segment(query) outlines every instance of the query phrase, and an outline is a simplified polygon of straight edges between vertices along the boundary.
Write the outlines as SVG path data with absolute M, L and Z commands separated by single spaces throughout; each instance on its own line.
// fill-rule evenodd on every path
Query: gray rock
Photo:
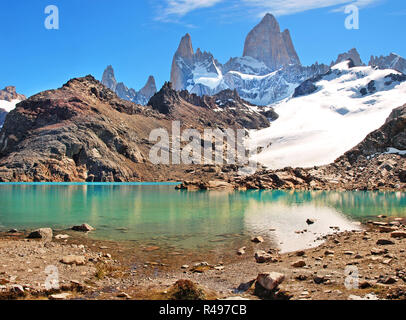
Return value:
M 52 229 L 48 228 L 41 228 L 30 233 L 28 237 L 30 239 L 40 239 L 46 242 L 52 241 L 53 236 L 53 232 Z
M 80 232 L 88 232 L 96 230 L 91 226 L 87 224 L 83 224 L 79 226 L 76 226 L 72 227 L 72 230 Z

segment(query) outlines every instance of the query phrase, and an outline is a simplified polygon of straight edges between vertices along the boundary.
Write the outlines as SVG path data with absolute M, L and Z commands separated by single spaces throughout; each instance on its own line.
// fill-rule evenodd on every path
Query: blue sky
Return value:
M 0 61 L 1 72 L 0 87 L 15 85 L 18 91 L 29 96 L 43 90 L 60 87 L 71 78 L 91 74 L 100 80 L 104 68 L 109 64 L 113 65 L 118 80 L 138 90 L 143 86 L 150 74 L 154 75 L 160 87 L 169 77 L 172 58 L 181 38 L 187 31 L 191 34 L 194 47 L 212 52 L 220 62 L 225 63 L 230 57 L 241 56 L 246 35 L 259 21 L 267 11 L 276 15 L 282 29 L 290 29 L 294 44 L 303 64 L 310 65 L 316 61 L 329 63 L 340 53 L 355 47 L 359 50 L 364 62 L 368 62 L 371 54 L 378 55 L 394 52 L 406 57 L 406 45 L 404 33 L 406 28 L 406 3 L 402 0 L 191 0 L 36 0 L 4 1 L 0 15 L 1 40 Z M 354 2 L 360 9 L 360 30 L 348 30 L 343 26 L 346 18 L 343 7 Z M 44 26 L 45 15 L 44 10 L 47 5 L 56 5 L 59 9 L 60 30 L 47 30 Z

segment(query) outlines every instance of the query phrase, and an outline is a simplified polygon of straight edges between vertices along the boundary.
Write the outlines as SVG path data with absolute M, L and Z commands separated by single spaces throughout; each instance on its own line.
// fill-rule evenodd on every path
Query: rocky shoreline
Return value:
M 159 259 L 158 248 L 140 248 L 136 245 L 128 247 L 116 242 L 91 240 L 83 233 L 71 231 L 55 234 L 50 239 L 47 233 L 40 239 L 28 239 L 29 232 L 0 233 L 0 299 L 52 299 L 56 300 L 75 299 L 97 300 L 102 299 L 170 300 L 177 299 L 233 299 L 332 300 L 364 299 L 406 299 L 406 271 L 404 263 L 406 256 L 406 220 L 382 217 L 376 221 L 371 221 L 363 226 L 363 230 L 343 233 L 336 229 L 333 235 L 324 236 L 325 241 L 320 247 L 282 254 L 272 248 L 258 235 L 245 247 L 223 254 L 216 252 L 201 253 L 197 252 L 184 256 L 166 252 L 171 258 Z M 185 286 L 194 288 L 196 294 L 192 297 L 180 294 Z M 52 287 L 55 271 L 59 282 L 58 289 Z

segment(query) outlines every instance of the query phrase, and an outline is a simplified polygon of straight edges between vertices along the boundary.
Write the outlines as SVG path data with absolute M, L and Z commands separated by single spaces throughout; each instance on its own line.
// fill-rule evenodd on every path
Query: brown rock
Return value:
M 254 236 L 251 240 L 251 242 L 258 243 L 263 243 L 264 241 L 263 237 L 259 236 L 255 237 Z
M 257 251 L 255 254 L 255 258 L 257 263 L 263 263 L 272 262 L 276 262 L 277 260 L 270 254 L 264 251 Z
M 64 264 L 71 265 L 84 265 L 86 262 L 86 260 L 84 256 L 80 256 L 70 255 L 62 258 L 60 262 Z
M 391 233 L 391 237 L 394 238 L 399 238 L 403 239 L 406 238 L 406 232 L 404 231 L 395 231 Z
M 377 241 L 377 245 L 393 245 L 396 244 L 392 241 L 388 239 L 380 239 Z
M 277 288 L 285 279 L 285 275 L 280 273 L 274 272 L 271 272 L 267 273 L 263 273 L 259 274 L 257 278 L 257 282 L 265 289 L 271 291 Z
M 292 262 L 292 267 L 298 268 L 302 268 L 302 267 L 306 266 L 306 262 L 303 260 L 299 260 L 297 261 L 293 263 Z

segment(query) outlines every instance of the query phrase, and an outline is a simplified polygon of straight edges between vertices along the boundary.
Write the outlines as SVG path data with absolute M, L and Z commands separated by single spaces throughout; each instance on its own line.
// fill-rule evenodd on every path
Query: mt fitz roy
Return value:
M 236 90 L 242 99 L 256 105 L 269 105 L 291 97 L 297 88 L 305 81 L 326 74 L 332 65 L 351 59 L 355 66 L 364 66 L 359 54 L 355 48 L 338 55 L 337 59 L 332 61 L 330 65 L 315 63 L 310 66 L 303 66 L 297 53 L 288 29 L 281 31 L 279 23 L 274 16 L 268 13 L 264 17 L 259 24 L 250 31 L 245 40 L 243 56 L 232 58 L 224 64 L 220 63 L 210 52 L 202 51 L 199 47 L 195 52 L 190 34 L 183 36 L 173 58 L 170 77 L 174 89 L 178 91 L 186 90 L 199 96 L 207 95 L 212 96 L 226 89 Z M 115 80 L 113 68 L 109 66 L 104 72 L 102 82 L 106 86 L 117 93 L 120 98 L 144 105 L 148 104 L 149 99 L 157 92 L 154 77 L 150 77 L 145 87 L 138 92 L 133 89 L 128 89 L 123 83 L 119 83 Z M 372 57 L 368 66 L 375 66 L 382 69 L 394 69 L 402 73 L 406 73 L 406 60 L 392 52 L 389 56 Z

